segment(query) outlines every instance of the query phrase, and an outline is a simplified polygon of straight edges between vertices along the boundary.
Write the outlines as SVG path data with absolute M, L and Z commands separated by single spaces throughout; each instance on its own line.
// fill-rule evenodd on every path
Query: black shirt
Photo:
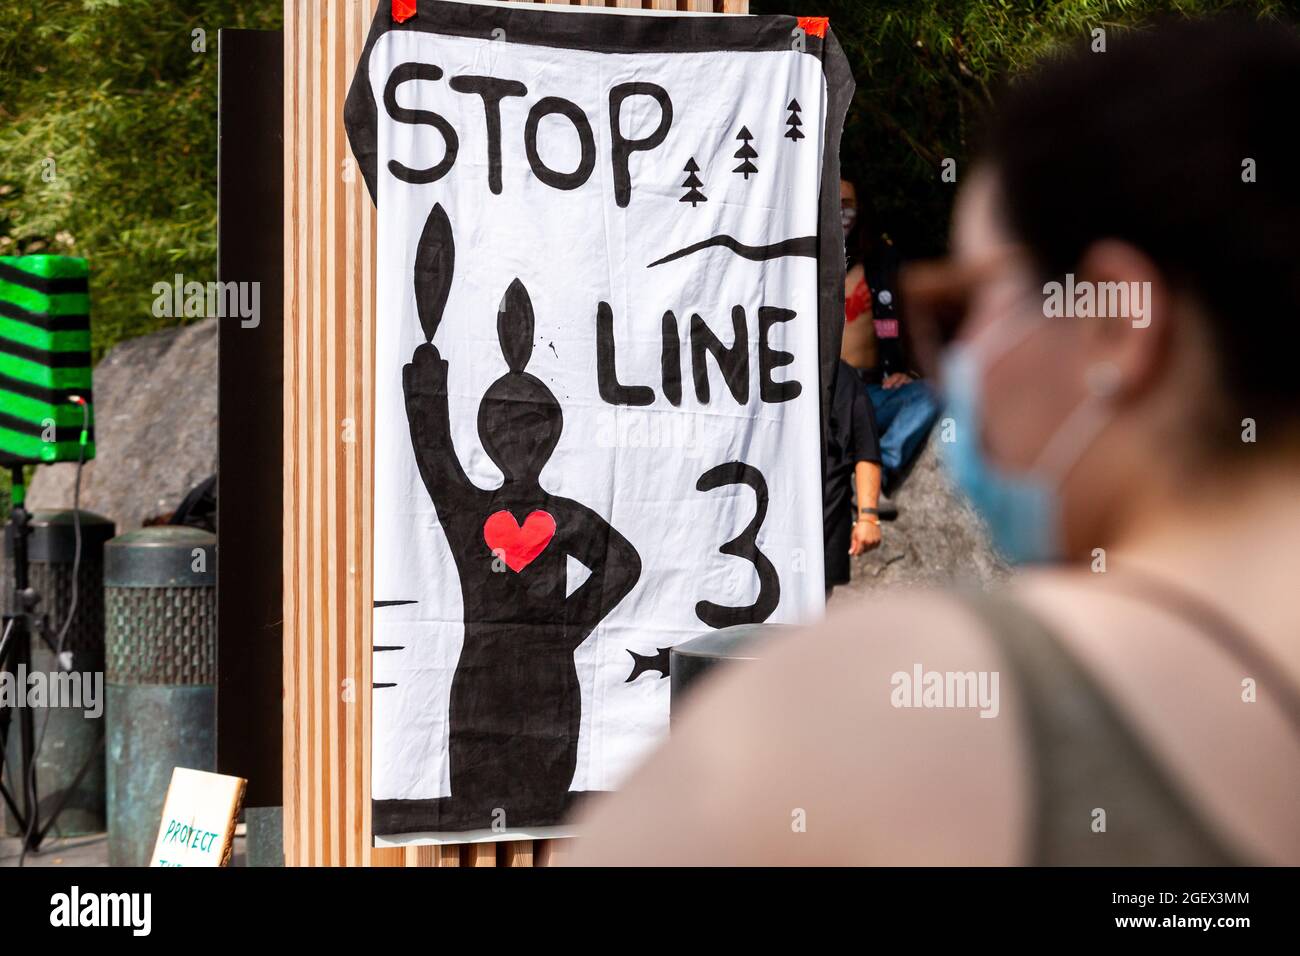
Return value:
M 851 479 L 857 462 L 880 463 L 878 436 L 872 407 L 858 372 L 841 359 L 837 365 L 828 426 L 824 495 L 824 532 L 827 585 L 846 583 L 849 577 L 848 547 L 853 520 Z

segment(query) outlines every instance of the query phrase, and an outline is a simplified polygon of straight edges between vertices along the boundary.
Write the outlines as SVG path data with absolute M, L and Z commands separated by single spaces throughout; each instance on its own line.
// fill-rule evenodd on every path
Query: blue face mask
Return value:
M 970 345 L 959 343 L 950 347 L 943 357 L 942 373 L 947 404 L 945 414 L 952 419 L 953 441 L 940 441 L 941 454 L 954 482 L 988 524 L 995 548 L 1013 563 L 1045 561 L 1059 554 L 1059 505 L 1055 490 L 1040 481 L 1003 474 L 985 458 L 981 443 L 980 394 L 982 369 Z
M 1053 561 L 1062 558 L 1060 483 L 1107 422 L 1108 416 L 1098 413 L 1102 402 L 1117 387 L 1117 370 L 1109 365 L 1090 370 L 1089 381 L 1094 398 L 1084 401 L 1049 440 L 1034 467 L 1024 475 L 1008 474 L 986 458 L 982 445 L 981 392 L 985 364 L 992 361 L 978 342 L 958 342 L 949 347 L 942 359 L 942 374 L 947 405 L 945 415 L 952 419 L 953 440 L 940 442 L 940 452 L 955 483 L 987 523 L 995 547 L 1013 564 Z M 999 347 L 999 355 L 1020 343 L 1024 336 L 1014 336 Z

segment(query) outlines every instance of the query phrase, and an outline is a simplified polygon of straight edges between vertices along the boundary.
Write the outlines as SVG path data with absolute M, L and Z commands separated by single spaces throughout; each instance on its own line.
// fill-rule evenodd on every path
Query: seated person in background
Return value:
M 846 321 L 840 357 L 858 371 L 871 402 L 879 433 L 884 492 L 890 494 L 923 444 L 939 413 L 939 404 L 929 385 L 918 378 L 913 369 L 899 306 L 898 285 L 899 254 L 890 239 L 881 234 L 867 204 L 860 205 L 855 186 L 849 180 L 841 180 L 841 204 L 848 256 L 846 279 Z
M 838 364 L 833 391 L 827 440 L 824 497 L 825 579 L 827 598 L 836 585 L 847 584 L 850 579 L 850 558 L 879 546 L 881 538 L 877 505 L 881 475 L 879 446 L 871 406 L 854 370 L 841 360 Z M 850 484 L 851 474 L 856 491 L 856 508 Z

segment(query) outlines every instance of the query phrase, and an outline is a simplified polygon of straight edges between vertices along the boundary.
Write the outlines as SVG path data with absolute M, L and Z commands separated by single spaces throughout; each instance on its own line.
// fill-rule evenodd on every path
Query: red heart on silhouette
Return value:
M 555 533 L 556 525 L 552 516 L 544 511 L 536 510 L 529 514 L 521 527 L 510 511 L 501 510 L 488 517 L 484 525 L 484 538 L 490 550 L 504 560 L 508 567 L 517 573 L 530 564 L 549 544 Z

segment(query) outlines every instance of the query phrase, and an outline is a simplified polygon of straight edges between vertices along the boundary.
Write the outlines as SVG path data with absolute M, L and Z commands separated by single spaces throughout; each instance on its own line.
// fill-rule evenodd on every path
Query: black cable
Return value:
M 76 612 L 79 594 L 79 576 L 82 548 L 82 541 L 80 517 L 80 491 L 88 437 L 90 408 L 89 403 L 79 396 L 74 396 L 70 399 L 81 406 L 83 418 L 74 484 L 73 514 L 74 536 L 74 554 L 71 591 L 69 606 L 53 648 L 56 667 L 61 669 L 63 665 L 62 658 L 64 644 Z M 23 768 L 27 776 L 26 793 L 35 794 L 35 772 L 39 754 L 43 744 L 51 715 L 47 707 L 44 720 L 37 735 L 29 766 Z M 31 839 L 35 833 L 38 820 L 38 807 L 32 805 L 29 809 L 26 831 L 23 838 L 18 867 L 23 868 Z
M 4 796 L 6 801 L 10 801 L 10 792 L 14 792 L 11 763 L 5 759 L 6 754 L 0 751 L 0 769 L 4 773 L 0 781 L 0 786 L 6 786 L 5 781 L 8 781 Z M 0 665 L 4 660 L 5 652 L 15 620 L 11 617 L 7 622 L 3 633 L 0 637 Z M 21 816 L 12 802 L 9 804 L 16 820 Z M 8 740 L 7 736 L 0 739 L 0 748 L 7 748 Z
M 5 653 L 14 623 L 14 619 L 10 618 L 7 622 L 3 633 L 0 637 L 0 662 L 3 662 Z M 0 752 L 0 768 L 3 768 L 4 777 L 8 779 L 8 786 L 12 789 L 13 783 L 10 763 L 4 759 L 5 755 Z M 7 737 L 0 739 L 0 747 L 7 747 Z M 0 780 L 1 785 L 5 781 Z

